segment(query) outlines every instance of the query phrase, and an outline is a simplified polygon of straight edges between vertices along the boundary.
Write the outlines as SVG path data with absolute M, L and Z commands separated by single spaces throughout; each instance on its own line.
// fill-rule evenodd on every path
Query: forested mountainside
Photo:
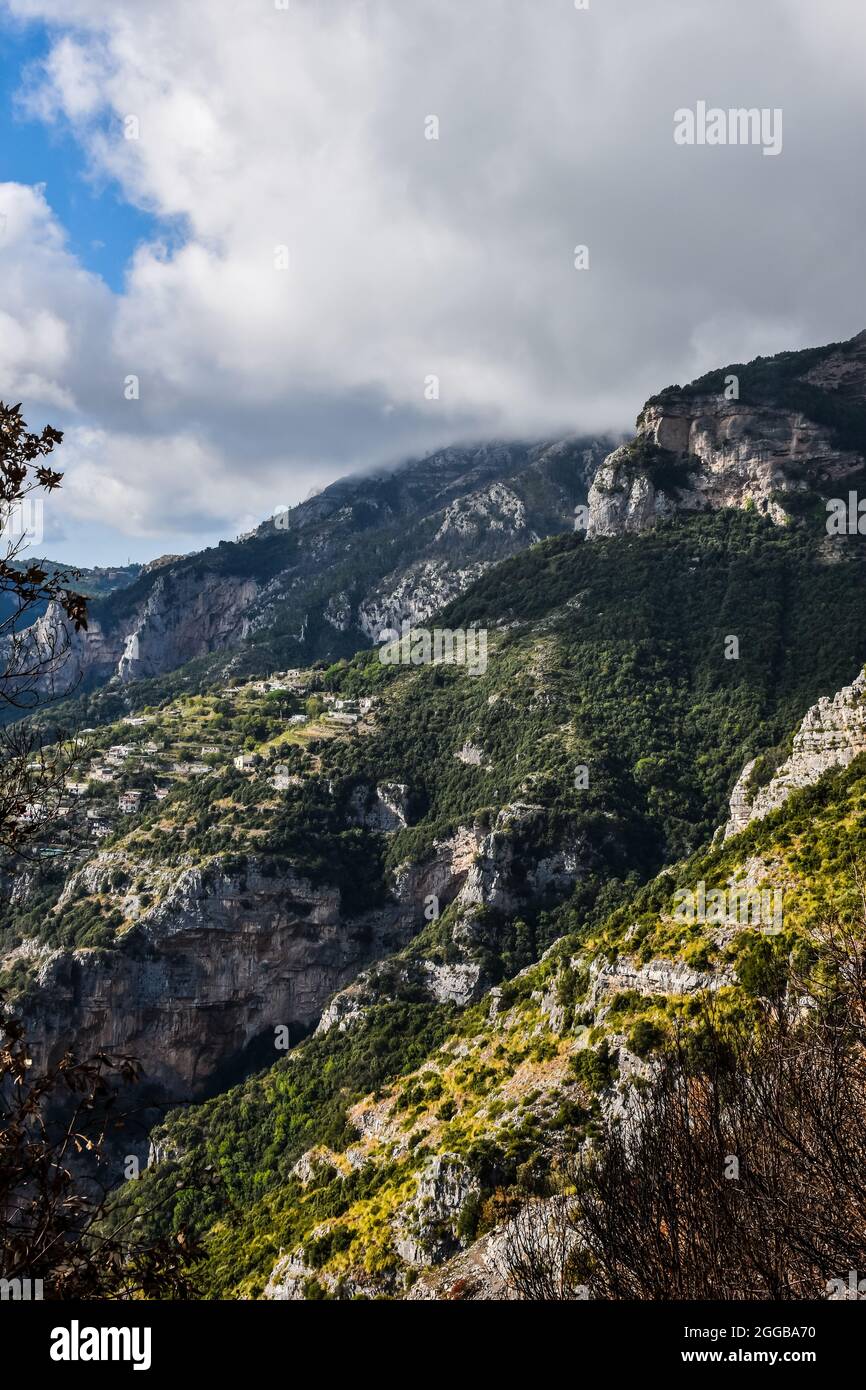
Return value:
M 358 1065 L 353 1039 L 385 980 L 395 982 L 385 1013 L 393 1051 L 376 1035 L 354 1091 L 356 1098 L 396 1068 L 417 1064 L 454 1018 L 548 950 L 561 934 L 589 931 L 607 909 L 667 865 L 698 851 L 726 817 L 726 800 L 745 762 L 762 752 L 768 778 L 811 702 L 857 675 L 866 637 L 860 552 L 828 563 L 822 538 L 805 527 L 779 528 L 755 515 L 731 511 L 666 523 L 641 536 L 595 543 L 570 536 L 548 542 L 496 569 L 441 619 L 454 627 L 471 620 L 488 626 L 488 666 L 483 676 L 452 666 L 384 667 L 374 652 L 308 675 L 295 693 L 241 687 L 152 709 L 141 724 L 100 731 L 97 761 L 111 752 L 118 781 L 96 785 L 70 813 L 82 826 L 72 873 L 49 855 L 12 885 L 3 962 L 37 1058 L 52 1058 L 65 1047 L 126 1051 L 142 1059 L 151 1107 L 215 1091 L 242 1068 L 263 1065 L 283 1027 L 293 1044 L 325 1014 L 335 1021 L 334 1034 L 305 1043 L 304 1083 L 331 1097 L 283 1151 L 277 1114 L 255 1180 L 265 1189 L 281 1184 L 286 1162 L 349 1124 L 344 1083 L 329 1095 L 332 1045 Z M 328 719 L 338 701 L 367 713 L 348 725 Z M 106 833 L 90 842 L 85 804 L 90 798 Z M 725 638 L 739 634 L 740 660 L 725 659 Z M 115 809 L 129 790 L 142 794 L 131 813 Z M 840 615 L 837 629 L 821 628 L 827 610 Z M 292 709 L 312 711 L 287 731 Z M 359 975 L 379 959 L 386 963 L 371 977 Z M 246 1104 L 243 1090 L 221 1104 Z
M 598 1141 L 605 1181 L 635 1176 L 609 1125 L 664 1091 L 671 1050 L 679 1067 L 672 1093 L 718 1095 L 731 1057 L 735 1075 L 763 1074 L 744 1054 L 756 1037 L 801 1039 L 808 1022 L 784 1013 L 785 998 L 822 1000 L 829 979 L 852 976 L 838 945 L 859 940 L 866 564 L 860 531 L 831 532 L 826 503 L 856 487 L 864 465 L 852 435 L 864 400 L 863 340 L 756 364 L 661 394 L 642 414 L 635 443 L 607 457 L 588 492 L 588 537 L 572 526 L 490 565 L 439 608 L 413 610 L 414 631 L 459 633 L 478 661 L 432 660 L 430 648 L 351 652 L 256 680 L 186 668 L 198 693 L 179 693 L 170 676 L 126 687 L 120 722 L 91 728 L 76 790 L 21 872 L 6 874 L 0 969 L 39 1064 L 65 1049 L 121 1051 L 141 1059 L 148 1127 L 127 1148 L 153 1161 L 141 1178 L 118 1186 L 115 1218 L 201 1242 L 198 1276 L 208 1296 L 506 1296 L 528 1291 L 551 1250 L 583 1252 L 549 1280 L 619 1297 L 631 1285 L 627 1250 L 606 1268 L 612 1233 L 592 1228 L 593 1191 L 582 1192 L 572 1159 L 590 1137 Z M 810 1248 L 783 1293 L 815 1289 L 820 1271 Z M 697 1296 L 722 1296 L 692 1250 L 688 1288 Z M 646 1192 L 646 1231 L 657 1227 L 666 1193 Z M 764 1297 L 779 1274 L 749 1267 L 748 1278 Z M 402 609 L 384 607 L 375 621 L 390 625 Z M 739 377 L 740 397 L 725 398 L 727 377 Z M 764 1134 L 761 1155 L 783 1150 Z
M 442 450 L 392 469 L 341 480 L 305 502 L 270 519 L 245 539 L 149 566 L 133 585 L 92 604 L 88 632 L 70 635 L 68 655 L 46 684 L 45 694 L 74 693 L 74 705 L 55 712 L 68 722 L 99 723 L 166 695 L 201 690 L 230 674 L 263 675 L 278 669 L 348 656 L 403 620 L 426 621 L 495 564 L 544 538 L 586 525 L 590 538 L 638 531 L 675 512 L 749 507 L 783 525 L 786 518 L 822 515 L 825 499 L 862 480 L 866 419 L 866 332 L 848 341 L 721 368 L 684 387 L 672 386 L 650 399 L 639 415 L 634 439 L 608 453 L 612 440 L 576 437 L 538 444 L 485 444 Z M 34 635 L 43 646 L 57 640 L 58 615 L 51 611 Z

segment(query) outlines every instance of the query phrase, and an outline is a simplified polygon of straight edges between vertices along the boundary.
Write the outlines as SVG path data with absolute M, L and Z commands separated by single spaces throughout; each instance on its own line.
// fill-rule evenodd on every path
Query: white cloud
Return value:
M 0 183 L 0 376 L 4 394 L 67 409 L 75 407 L 74 358 L 106 311 L 109 296 L 99 281 L 82 270 L 65 248 L 62 231 L 53 217 L 41 188 Z
M 582 13 L 565 0 L 443 0 L 424 7 L 401 0 L 292 0 L 287 12 L 264 0 L 6 0 L 12 14 L 53 24 L 54 41 L 45 68 L 29 78 L 25 101 L 42 119 L 70 124 L 98 173 L 116 178 L 129 199 L 184 227 L 181 245 L 140 247 L 118 298 L 73 263 L 41 194 L 19 189 L 3 195 L 31 218 L 30 257 L 9 242 L 18 288 L 2 278 L 0 379 L 18 381 L 22 393 L 71 412 L 69 506 L 86 504 L 123 531 L 200 532 L 297 500 L 314 484 L 361 465 L 462 436 L 623 427 L 650 392 L 727 360 L 849 335 L 864 325 L 852 286 L 862 284 L 864 200 L 859 149 L 866 99 L 851 37 L 865 22 L 856 0 L 729 0 L 728 5 L 695 7 L 692 0 L 601 0 Z M 772 161 L 752 149 L 681 149 L 672 140 L 673 111 L 697 101 L 784 108 L 784 151 Z M 141 377 L 141 401 L 124 402 L 121 383 L 129 372 Z M 439 401 L 424 401 L 424 378 L 435 373 L 442 383 Z M 590 271 L 572 268 L 577 243 L 590 245 Z M 439 117 L 440 140 L 424 140 L 425 118 Z M 287 245 L 289 270 L 274 269 L 274 248 Z M 165 484 L 181 489 L 163 522 Z M 137 117 L 140 139 L 123 138 L 128 116 Z

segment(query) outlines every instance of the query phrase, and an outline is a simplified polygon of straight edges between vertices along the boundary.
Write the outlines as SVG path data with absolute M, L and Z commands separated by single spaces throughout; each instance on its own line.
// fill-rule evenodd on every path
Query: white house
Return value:
M 125 745 L 116 745 L 109 748 L 105 756 L 107 761 L 117 764 L 126 760 L 132 753 L 132 747 Z

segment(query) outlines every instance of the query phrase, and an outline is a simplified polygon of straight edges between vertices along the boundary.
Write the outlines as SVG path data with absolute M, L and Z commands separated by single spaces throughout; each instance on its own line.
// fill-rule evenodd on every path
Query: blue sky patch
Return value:
M 15 100 L 25 66 L 46 56 L 49 46 L 49 31 L 41 24 L 30 24 L 25 28 L 0 17 L 0 180 L 30 185 L 44 184 L 46 200 L 67 233 L 69 249 L 87 269 L 101 276 L 114 292 L 122 292 L 125 269 L 138 243 L 166 234 L 158 218 L 125 202 L 117 184 L 102 177 L 94 178 L 88 169 L 86 157 L 71 132 L 60 123 L 51 126 L 21 116 Z

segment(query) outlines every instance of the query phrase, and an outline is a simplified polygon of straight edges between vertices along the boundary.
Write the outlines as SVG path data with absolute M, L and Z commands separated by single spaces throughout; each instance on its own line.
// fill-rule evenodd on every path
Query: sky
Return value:
M 849 337 L 864 328 L 866 87 L 862 80 L 866 8 L 856 0 L 360 0 L 0 0 L 0 399 L 21 401 L 30 424 L 62 427 L 64 484 L 46 508 L 44 553 L 67 562 L 113 564 L 201 548 L 237 534 L 337 477 L 458 441 L 628 430 L 647 395 L 728 362 Z M 778 112 L 778 150 L 756 143 L 679 143 L 677 114 L 700 104 Z

